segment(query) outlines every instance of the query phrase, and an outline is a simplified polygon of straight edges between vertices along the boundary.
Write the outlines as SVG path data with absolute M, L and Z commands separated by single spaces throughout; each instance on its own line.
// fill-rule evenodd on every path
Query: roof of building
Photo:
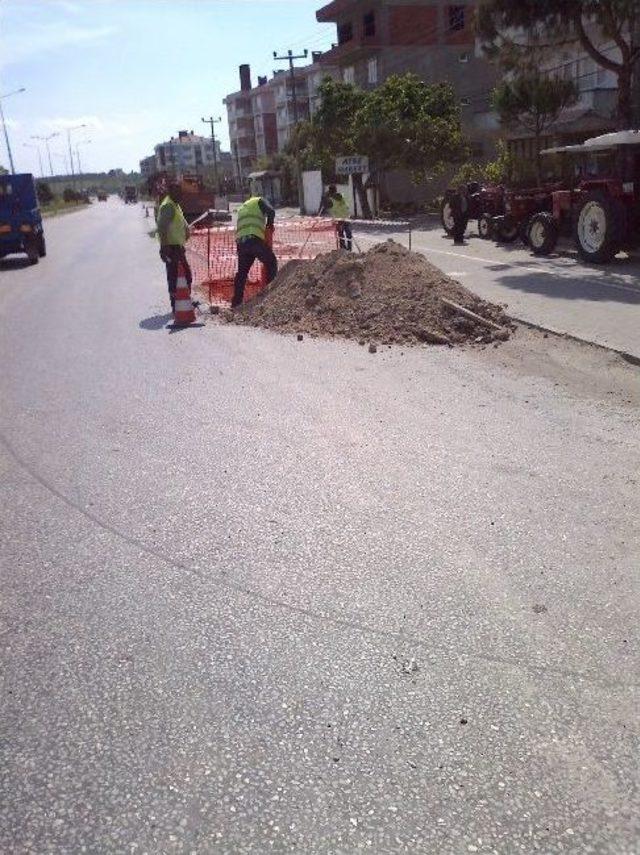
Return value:
M 587 153 L 606 150 L 615 147 L 631 145 L 640 145 L 640 130 L 627 130 L 603 134 L 587 140 L 582 145 L 561 146 L 544 150 L 541 154 L 572 153 Z

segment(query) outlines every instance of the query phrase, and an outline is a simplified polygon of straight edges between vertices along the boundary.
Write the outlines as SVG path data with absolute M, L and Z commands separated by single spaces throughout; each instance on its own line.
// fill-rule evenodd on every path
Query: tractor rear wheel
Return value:
M 588 194 L 578 209 L 574 221 L 574 237 L 578 253 L 583 260 L 594 263 L 605 263 L 611 261 L 621 247 L 624 233 L 625 211 L 622 202 L 599 192 L 593 192 Z
M 559 236 L 559 231 L 558 224 L 550 213 L 543 213 L 534 214 L 529 222 L 527 230 L 527 242 L 534 255 L 539 256 L 546 256 L 551 254 L 556 248 Z

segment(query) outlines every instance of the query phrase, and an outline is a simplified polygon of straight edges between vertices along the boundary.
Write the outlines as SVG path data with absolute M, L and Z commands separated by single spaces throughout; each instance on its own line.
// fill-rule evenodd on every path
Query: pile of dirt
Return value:
M 338 250 L 319 256 L 313 261 L 290 261 L 265 291 L 239 309 L 227 314 L 228 320 L 234 323 L 264 327 L 284 332 L 303 333 L 320 336 L 338 336 L 383 344 L 404 343 L 461 344 L 467 342 L 486 343 L 508 339 L 511 328 L 502 308 L 482 300 L 429 263 L 423 256 L 389 240 L 360 255 Z M 478 315 L 486 322 L 465 316 L 461 311 L 446 304 L 445 299 Z

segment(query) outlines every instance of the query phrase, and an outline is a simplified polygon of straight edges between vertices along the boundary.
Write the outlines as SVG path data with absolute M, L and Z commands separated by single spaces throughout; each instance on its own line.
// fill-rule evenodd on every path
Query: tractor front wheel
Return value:
M 497 226 L 496 235 L 498 242 L 505 243 L 512 243 L 518 239 L 519 235 L 519 228 L 517 223 L 508 216 L 506 216 L 499 221 Z
M 557 223 L 551 214 L 547 213 L 538 213 L 533 216 L 529 222 L 527 232 L 527 242 L 534 255 L 539 256 L 549 256 L 556 248 L 559 236 L 559 229 Z
M 596 191 L 587 195 L 577 210 L 574 223 L 574 237 L 578 253 L 583 260 L 594 263 L 605 263 L 611 261 L 619 250 L 623 239 L 625 213 L 623 203 Z
M 479 236 L 483 239 L 490 239 L 493 232 L 493 224 L 491 215 L 487 213 L 483 213 L 478 220 L 478 230 Z

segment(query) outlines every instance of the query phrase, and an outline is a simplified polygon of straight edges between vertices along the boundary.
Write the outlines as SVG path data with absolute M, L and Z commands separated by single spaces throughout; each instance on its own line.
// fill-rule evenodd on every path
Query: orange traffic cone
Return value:
M 195 311 L 191 301 L 191 290 L 186 278 L 186 272 L 182 263 L 178 261 L 178 272 L 175 296 L 174 323 L 178 326 L 187 326 L 195 322 Z

